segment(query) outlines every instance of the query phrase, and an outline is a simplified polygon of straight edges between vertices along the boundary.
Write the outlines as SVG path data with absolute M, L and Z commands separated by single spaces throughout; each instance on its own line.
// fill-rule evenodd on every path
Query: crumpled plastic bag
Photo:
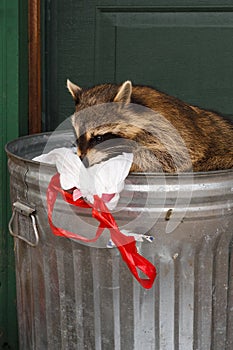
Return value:
M 71 148 L 62 147 L 53 150 L 46 154 L 43 154 L 32 159 L 35 161 L 51 164 L 55 164 L 58 172 L 60 173 L 60 179 L 61 187 L 65 190 L 76 188 L 73 192 L 73 199 L 75 201 L 81 197 L 83 197 L 93 204 L 93 196 L 98 195 L 106 203 L 107 207 L 111 210 L 115 208 L 120 197 L 119 193 L 124 189 L 124 182 L 130 170 L 133 160 L 133 153 L 123 153 L 106 161 L 94 165 L 88 168 L 86 168 L 79 157 L 75 154 Z

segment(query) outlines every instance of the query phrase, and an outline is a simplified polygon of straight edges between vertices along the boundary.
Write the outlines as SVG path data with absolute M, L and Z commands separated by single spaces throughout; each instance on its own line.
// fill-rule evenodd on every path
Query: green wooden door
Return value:
M 148 84 L 193 104 L 231 115 L 233 111 L 233 4 L 232 0 L 216 1 L 212 0 L 131 0 L 75 0 L 51 0 L 44 8 L 46 33 L 44 45 L 44 130 L 54 129 L 58 124 L 72 113 L 73 109 L 72 101 L 66 89 L 66 79 L 69 78 L 81 86 L 87 86 L 107 82 L 121 82 L 130 78 L 135 84 Z
M 13 241 L 10 237 L 8 231 L 8 223 L 10 215 L 9 186 L 6 155 L 4 149 L 6 142 L 15 138 L 27 132 L 27 96 L 28 92 L 27 85 L 27 16 L 27 1 L 22 1 L 12 0 L 10 1 L 0 1 L 0 349 L 8 349 L 17 350 L 16 296 L 15 289 L 14 258 Z

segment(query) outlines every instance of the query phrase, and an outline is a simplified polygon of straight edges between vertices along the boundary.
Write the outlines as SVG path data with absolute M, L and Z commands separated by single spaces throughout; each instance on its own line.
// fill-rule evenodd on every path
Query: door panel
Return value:
M 221 6 L 215 1 L 196 1 L 192 3 L 185 1 L 167 2 L 141 1 L 75 1 L 69 0 L 56 2 L 52 0 L 47 20 L 46 59 L 46 70 L 44 83 L 46 92 L 45 101 L 44 126 L 46 130 L 53 129 L 63 120 L 71 114 L 73 110 L 72 100 L 65 86 L 67 77 L 81 86 L 89 86 L 99 83 L 114 82 L 119 83 L 130 78 L 136 84 L 151 85 L 162 91 L 180 98 L 190 103 L 231 115 L 233 110 L 233 91 L 232 87 L 233 75 L 232 59 L 233 55 L 233 8 L 228 1 L 223 2 Z
M 99 18 L 97 22 L 96 68 L 95 72 L 96 76 L 95 82 L 112 81 L 119 83 L 129 78 L 136 84 L 148 84 L 194 104 L 199 104 L 206 108 L 215 109 L 230 114 L 233 109 L 233 95 L 232 91 L 233 71 L 232 59 L 233 45 L 233 13 L 194 13 L 184 12 L 180 13 L 136 12 L 123 13 L 118 11 L 114 13 L 111 8 L 111 12 L 99 12 Z

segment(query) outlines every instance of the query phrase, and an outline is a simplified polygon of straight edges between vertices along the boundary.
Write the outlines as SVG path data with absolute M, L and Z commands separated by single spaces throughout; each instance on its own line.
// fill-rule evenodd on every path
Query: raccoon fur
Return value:
M 199 172 L 228 169 L 233 168 L 233 124 L 218 114 L 186 103 L 178 99 L 147 86 L 133 86 L 129 80 L 120 85 L 110 84 L 98 85 L 88 89 L 82 89 L 68 80 L 67 86 L 75 101 L 75 112 L 71 120 L 77 136 L 77 153 L 87 167 L 112 157 L 123 152 L 132 152 L 135 156 L 130 172 L 164 172 L 173 173 L 194 171 Z

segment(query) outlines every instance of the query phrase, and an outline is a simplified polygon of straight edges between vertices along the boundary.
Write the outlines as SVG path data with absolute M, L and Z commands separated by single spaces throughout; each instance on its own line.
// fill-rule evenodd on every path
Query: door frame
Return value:
M 28 103 L 28 130 L 29 134 L 32 134 L 41 132 L 42 115 L 42 101 L 41 78 L 41 0 L 28 0 L 28 94 L 29 98 Z

